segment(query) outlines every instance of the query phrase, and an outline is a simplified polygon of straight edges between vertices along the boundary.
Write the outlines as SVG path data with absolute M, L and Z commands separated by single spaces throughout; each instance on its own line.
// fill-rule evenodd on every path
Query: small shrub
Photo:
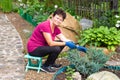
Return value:
M 75 69 L 74 69 L 69 66 L 68 65 L 65 73 L 66 75 L 66 79 L 69 80 L 73 80 L 72 76 L 75 71 Z
M 87 76 L 98 71 L 102 68 L 104 67 L 105 63 L 109 60 L 110 56 L 104 54 L 102 50 L 103 49 L 90 48 L 86 51 L 88 52 L 83 56 L 79 54 L 81 54 L 81 52 L 75 49 L 73 50 L 68 51 L 68 58 L 67 58 L 70 62 L 71 64 L 75 66 L 75 69 L 81 73 L 84 77 L 88 77 Z

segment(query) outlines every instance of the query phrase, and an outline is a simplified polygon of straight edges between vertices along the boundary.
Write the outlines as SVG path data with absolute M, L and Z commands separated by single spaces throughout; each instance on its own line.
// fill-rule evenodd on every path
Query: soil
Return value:
M 27 53 L 26 48 L 26 44 L 30 34 L 33 30 L 34 28 L 32 25 L 25 20 L 17 13 L 8 13 L 6 14 L 8 18 L 15 27 L 20 35 L 23 41 L 23 44 L 24 48 L 23 53 Z M 25 80 L 51 80 L 54 74 L 51 74 L 43 72 L 37 73 L 38 72 L 34 70 L 30 70 L 26 73 L 25 78 Z M 68 61 L 65 59 L 57 59 L 56 63 L 60 64 L 58 63 L 60 63 L 64 66 L 69 65 Z M 115 60 L 119 60 L 120 58 L 120 54 L 119 54 L 112 56 L 111 61 L 112 59 Z M 120 71 L 114 71 L 114 73 L 119 76 L 120 79 Z M 109 71 L 113 71 L 114 70 L 111 70 Z M 60 80 L 59 78 L 58 80 Z

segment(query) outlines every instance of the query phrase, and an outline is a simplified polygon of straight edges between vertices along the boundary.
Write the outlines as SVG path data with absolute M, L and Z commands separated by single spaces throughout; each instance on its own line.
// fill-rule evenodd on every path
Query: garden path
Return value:
M 24 59 L 23 55 L 24 56 L 22 52 L 23 48 L 22 40 L 19 35 L 19 34 L 15 28 L 8 19 L 6 15 L 1 13 L 0 14 L 0 80 L 24 80 L 25 73 L 24 70 Z

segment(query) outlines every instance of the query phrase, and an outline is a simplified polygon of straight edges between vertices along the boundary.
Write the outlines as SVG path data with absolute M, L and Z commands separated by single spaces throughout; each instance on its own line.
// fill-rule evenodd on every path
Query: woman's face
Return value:
M 59 15 L 55 14 L 57 15 L 53 16 L 52 20 L 55 25 L 60 25 L 63 21 L 62 15 Z

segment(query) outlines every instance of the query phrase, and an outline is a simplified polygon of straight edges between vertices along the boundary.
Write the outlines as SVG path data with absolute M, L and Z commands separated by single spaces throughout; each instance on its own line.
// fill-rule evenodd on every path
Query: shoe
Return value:
M 59 64 L 52 64 L 51 67 L 55 68 L 59 68 L 63 65 Z
M 48 73 L 52 73 L 56 72 L 56 70 L 50 66 L 47 67 L 43 66 L 42 65 L 41 70 Z

